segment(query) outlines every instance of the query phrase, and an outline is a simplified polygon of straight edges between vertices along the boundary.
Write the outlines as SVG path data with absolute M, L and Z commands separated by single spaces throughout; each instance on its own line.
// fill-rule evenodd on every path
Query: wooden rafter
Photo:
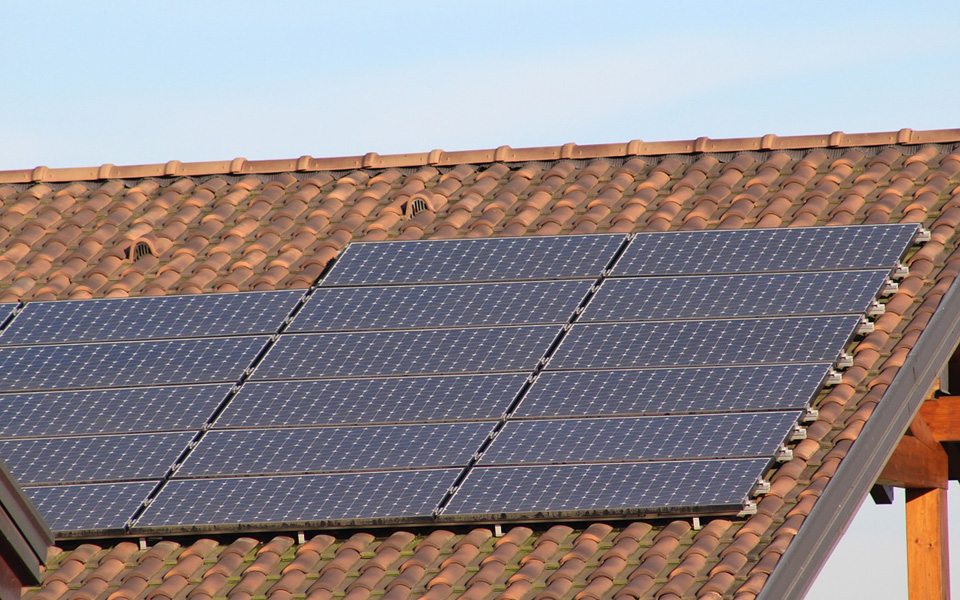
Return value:
M 948 479 L 948 459 L 946 453 L 921 415 L 918 415 L 911 425 L 907 435 L 903 437 L 878 479 L 877 484 L 897 487 L 926 489 L 933 488 L 946 488 Z
M 906 523 L 909 597 L 913 600 L 949 599 L 949 558 L 947 528 L 947 486 L 950 470 L 950 461 L 942 443 L 960 441 L 960 396 L 942 396 L 928 399 L 924 404 L 898 445 L 877 481 L 875 498 L 886 496 L 878 492 L 889 486 L 906 488 Z

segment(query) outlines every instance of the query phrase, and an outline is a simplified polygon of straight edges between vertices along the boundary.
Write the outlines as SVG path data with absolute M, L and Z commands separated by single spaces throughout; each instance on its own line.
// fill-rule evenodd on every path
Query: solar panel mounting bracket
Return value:
M 737 516 L 742 518 L 751 516 L 756 515 L 758 511 L 756 502 L 755 502 L 749 500 L 744 503 L 743 508 L 738 514 Z
M 909 267 L 906 265 L 898 261 L 893 270 L 891 274 L 891 278 L 895 280 L 901 280 L 909 275 Z
M 775 459 L 777 463 L 785 463 L 791 461 L 794 457 L 793 450 L 789 448 L 782 444 L 776 451 Z
M 811 407 L 807 407 L 804 412 L 800 419 L 802 423 L 812 423 L 816 421 L 819 417 L 819 413 L 818 409 Z
M 860 320 L 857 326 L 856 333 L 858 335 L 863 336 L 873 332 L 875 329 L 874 323 L 864 316 Z
M 788 435 L 788 441 L 795 442 L 805 440 L 807 436 L 806 428 L 803 427 L 798 424 L 795 424 Z
M 931 240 L 931 231 L 923 227 L 919 227 L 917 231 L 913 240 L 913 244 L 922 244 L 927 242 Z
M 885 314 L 885 305 L 876 300 L 873 300 L 868 307 L 866 313 L 867 316 L 873 318 L 879 317 Z
M 841 352 L 838 357 L 836 363 L 836 368 L 839 370 L 843 370 L 849 368 L 853 366 L 853 356 L 845 352 Z
M 825 380 L 825 385 L 830 387 L 838 385 L 842 383 L 842 374 L 838 370 L 831 368 L 828 373 Z
M 880 295 L 884 297 L 892 296 L 898 292 L 899 288 L 899 284 L 892 279 L 893 278 L 888 278 L 885 282 L 883 286 L 880 291 Z
M 755 484 L 751 494 L 753 496 L 760 496 L 768 494 L 771 490 L 771 484 L 768 480 L 760 478 Z

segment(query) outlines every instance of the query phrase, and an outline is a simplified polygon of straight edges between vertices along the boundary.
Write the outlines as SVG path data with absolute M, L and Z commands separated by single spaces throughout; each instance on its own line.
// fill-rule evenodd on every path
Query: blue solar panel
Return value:
M 462 469 L 430 470 L 294 476 L 183 480 L 170 481 L 137 523 L 135 528 L 242 524 L 281 524 L 392 518 L 429 517 L 449 487 L 454 483 Z
M 704 368 L 622 370 L 612 371 L 560 371 L 542 373 L 525 395 L 514 417 L 633 415 L 647 415 L 762 410 L 795 410 L 805 408 L 819 391 L 830 368 L 830 363 L 813 364 Z
M 458 424 L 398 425 L 359 427 L 341 427 L 215 431 L 207 434 L 177 473 L 177 477 L 191 477 L 219 475 L 312 473 L 410 468 L 465 466 L 494 428 L 495 422 L 472 422 Z
M 559 326 L 525 326 L 527 327 L 421 330 L 357 333 L 300 334 L 282 336 L 254 373 L 253 379 L 276 379 L 448 373 L 471 373 L 532 370 L 560 330 Z
M 741 414 L 544 420 L 509 422 L 482 457 L 481 464 L 553 464 L 560 463 L 714 458 L 771 457 L 797 423 L 801 412 L 766 412 Z
M 554 237 L 530 237 L 355 243 L 349 246 L 322 283 L 323 286 L 482 281 L 502 281 L 588 277 L 597 278 L 613 258 L 625 237 L 617 234 L 577 235 Z
M 52 531 L 59 532 L 94 530 L 119 530 L 147 498 L 158 482 L 134 482 L 132 483 L 119 483 L 25 488 L 24 491 L 37 508 Z
M 670 277 L 611 279 L 604 282 L 578 321 L 631 321 L 744 317 L 751 316 L 791 316 L 837 313 L 864 313 L 887 279 L 889 271 L 871 271 Z
M 131 298 L 41 302 L 30 302 L 7 330 L 0 334 L 0 345 L 12 345 L 120 340 L 135 340 L 275 333 L 304 294 L 302 290 L 288 291 Z
M 918 230 L 917 224 L 893 224 L 860 226 L 725 230 L 655 233 L 637 233 L 613 270 L 614 276 L 635 275 L 710 274 L 732 273 L 892 268 L 911 243 Z
M 576 369 L 676 366 L 692 366 L 831 361 L 837 358 L 859 321 L 858 316 L 834 316 L 767 319 L 733 319 L 727 320 L 575 325 L 561 344 L 548 365 L 550 369 Z
M 322 331 L 455 327 L 490 325 L 564 323 L 568 321 L 593 284 L 593 280 L 568 280 L 564 281 L 508 283 L 342 288 L 322 288 L 315 292 L 290 326 L 289 332 L 318 332 Z
M 507 409 L 528 378 L 524 373 L 503 375 L 445 376 L 401 378 L 269 382 L 249 382 L 244 385 L 215 424 L 220 428 L 236 427 L 421 422 L 499 418 Z
M 189 340 L 20 347 L 0 348 L 0 391 L 25 391 L 49 389 L 68 389 L 192 383 L 233 382 L 237 380 L 267 342 L 267 337 L 237 337 Z
M 21 437 L 57 436 L 96 433 L 127 433 L 181 430 L 199 430 L 232 388 L 232 384 L 217 384 L 58 392 L 46 392 L 0 395 L 0 438 Z
M 481 515 L 501 517 L 515 515 L 534 515 L 540 518 L 548 518 L 559 512 L 595 516 L 613 513 L 640 515 L 739 511 L 768 463 L 768 459 L 724 460 L 497 467 L 477 467 L 472 470 L 444 510 L 444 515 Z
M 195 434 L 190 432 L 160 434 L 145 434 L 29 439 L 0 441 L 0 456 L 20 484 L 88 482 L 161 478 L 185 449 Z

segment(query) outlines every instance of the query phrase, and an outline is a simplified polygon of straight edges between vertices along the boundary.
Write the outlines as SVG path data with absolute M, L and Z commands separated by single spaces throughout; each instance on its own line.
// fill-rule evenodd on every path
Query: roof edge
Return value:
M 761 590 L 759 600 L 801 599 L 808 592 L 815 578 L 853 519 L 871 487 L 877 479 L 926 398 L 933 380 L 949 359 L 960 338 L 960 278 L 953 282 L 915 346 L 893 380 L 856 441 L 840 464 L 835 474 Z
M 960 129 L 943 129 L 916 131 L 905 127 L 897 131 L 848 134 L 838 130 L 829 134 L 782 136 L 768 134 L 758 137 L 713 139 L 705 137 L 688 140 L 646 142 L 640 139 L 622 143 L 581 145 L 569 143 L 558 146 L 515 148 L 505 145 L 497 148 L 448 152 L 438 149 L 427 152 L 381 155 L 371 152 L 361 156 L 329 157 L 319 158 L 305 155 L 298 158 L 269 160 L 250 160 L 240 157 L 225 161 L 183 162 L 174 160 L 163 163 L 118 166 L 108 163 L 99 166 L 60 168 L 37 167 L 30 169 L 0 171 L 0 184 L 83 181 L 106 179 L 130 179 L 147 177 L 264 174 L 296 171 L 300 172 L 349 170 L 365 168 L 390 168 L 489 163 L 603 158 L 720 152 L 759 151 L 876 146 L 895 144 L 909 145 L 960 142 Z
M 20 489 L 4 464 L 0 460 L 0 561 L 5 561 L 17 574 L 23 582 L 39 583 L 42 575 L 40 567 L 45 563 L 47 547 L 53 543 L 53 536 L 33 505 Z

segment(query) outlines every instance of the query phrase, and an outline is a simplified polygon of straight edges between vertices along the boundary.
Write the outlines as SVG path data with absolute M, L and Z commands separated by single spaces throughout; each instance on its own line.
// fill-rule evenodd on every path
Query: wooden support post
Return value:
M 914 600 L 949 600 L 949 568 L 947 526 L 947 485 L 949 474 L 949 458 L 941 442 L 960 440 L 960 397 L 930 399 L 923 405 L 882 472 L 876 486 L 893 486 L 906 488 L 906 527 L 909 599 Z
M 930 489 L 906 489 L 906 523 L 908 578 L 909 600 L 948 600 L 950 595 L 949 586 L 949 569 L 947 523 L 947 490 L 943 488 Z

